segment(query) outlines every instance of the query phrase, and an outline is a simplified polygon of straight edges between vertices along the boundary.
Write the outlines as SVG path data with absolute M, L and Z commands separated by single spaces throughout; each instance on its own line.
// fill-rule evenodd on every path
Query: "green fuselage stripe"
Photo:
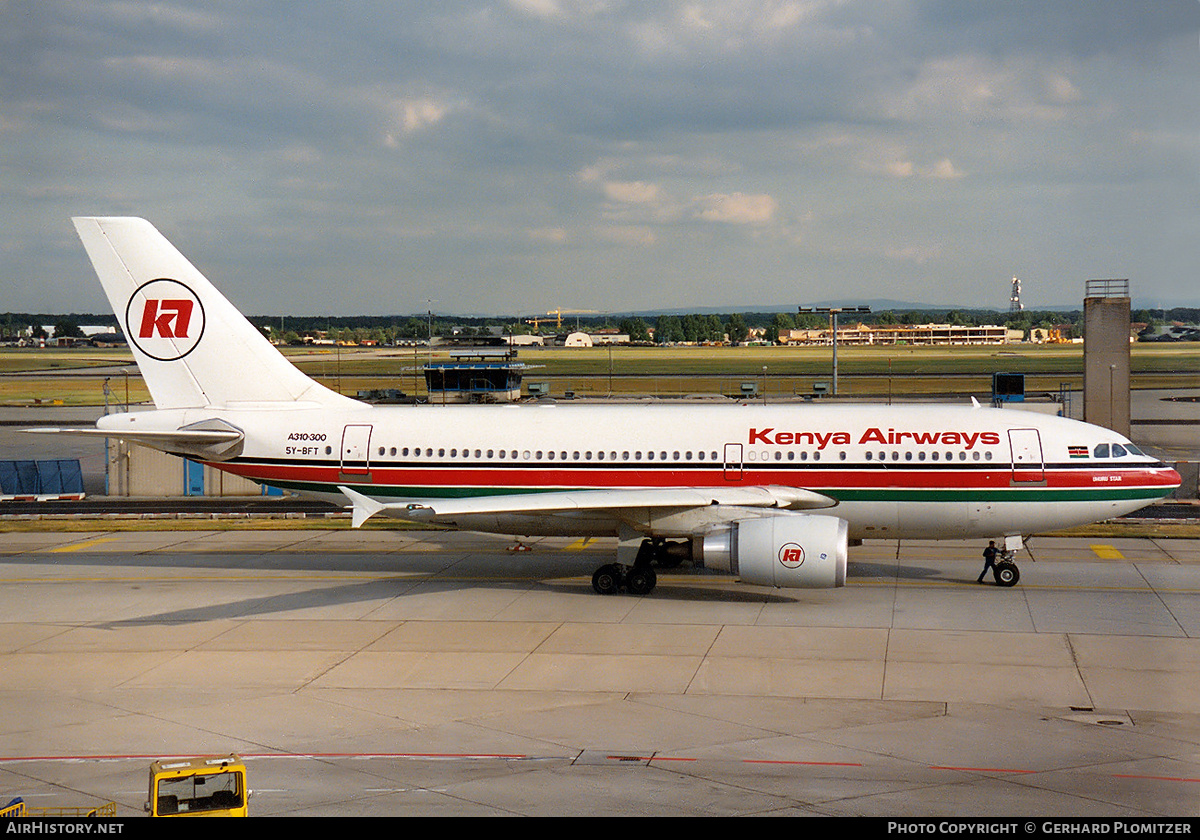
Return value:
M 805 488 L 844 502 L 904 502 L 915 503 L 958 502 L 1019 502 L 1023 503 L 1070 502 L 1093 502 L 1156 499 L 1164 495 L 1163 488 L 1154 487 L 1050 488 L 1038 486 L 1005 488 L 970 489 L 948 488 L 913 489 L 899 488 Z M 362 485 L 346 482 L 347 486 L 359 488 L 375 497 L 450 499 L 612 489 L 595 487 L 545 487 L 533 488 L 514 486 L 480 487 Z M 335 483 L 284 481 L 264 481 L 282 489 L 333 494 L 340 493 Z

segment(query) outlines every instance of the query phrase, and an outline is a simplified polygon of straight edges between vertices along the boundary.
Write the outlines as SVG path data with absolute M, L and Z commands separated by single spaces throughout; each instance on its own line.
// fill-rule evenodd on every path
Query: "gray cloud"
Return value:
M 67 220 L 71 214 L 130 213 L 152 220 L 241 306 L 251 312 L 342 313 L 421 310 L 534 312 L 557 306 L 605 311 L 658 306 L 752 306 L 843 296 L 886 296 L 1004 307 L 1010 275 L 1021 274 L 1032 303 L 1076 302 L 1088 276 L 1130 276 L 1136 296 L 1195 300 L 1189 251 L 1197 229 L 1199 6 L 1195 2 L 1059 4 L 804 0 L 736 0 L 724 3 L 539 0 L 425 3 L 42 2 L 0 5 L 0 151 L 5 195 L 0 242 L 1 309 L 101 309 L 104 305 Z

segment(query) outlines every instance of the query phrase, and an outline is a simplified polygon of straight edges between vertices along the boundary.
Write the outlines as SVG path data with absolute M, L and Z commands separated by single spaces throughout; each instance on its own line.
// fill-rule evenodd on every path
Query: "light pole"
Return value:
M 1108 425 L 1110 429 L 1115 428 L 1115 405 L 1114 384 L 1116 365 L 1110 363 L 1109 370 L 1110 375 L 1109 380 L 1109 418 Z
M 799 307 L 798 311 L 802 314 L 811 313 L 825 313 L 829 315 L 830 321 L 830 329 L 832 340 L 832 395 L 836 396 L 838 392 L 837 330 L 837 316 L 841 313 L 869 313 L 871 310 L 869 306 L 858 306 L 856 307 Z

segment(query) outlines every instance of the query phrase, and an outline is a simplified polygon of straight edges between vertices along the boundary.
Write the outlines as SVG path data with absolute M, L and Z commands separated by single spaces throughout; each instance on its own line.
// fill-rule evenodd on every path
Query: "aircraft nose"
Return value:
M 1174 489 L 1179 487 L 1182 483 L 1182 477 L 1174 468 L 1168 467 L 1164 467 L 1156 471 L 1160 484 L 1167 489 Z

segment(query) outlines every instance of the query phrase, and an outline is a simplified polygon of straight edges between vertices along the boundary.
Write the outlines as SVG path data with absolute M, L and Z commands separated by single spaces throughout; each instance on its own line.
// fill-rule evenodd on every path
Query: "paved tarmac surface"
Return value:
M 4 533 L 0 546 L 0 798 L 20 795 L 33 805 L 80 805 L 115 800 L 123 816 L 141 813 L 149 761 L 163 756 L 237 752 L 249 757 L 255 815 L 972 815 L 1197 816 L 1200 808 L 1200 541 L 1039 539 L 1021 560 L 1022 583 L 1013 590 L 977 584 L 980 544 L 876 541 L 852 550 L 849 584 L 838 591 L 785 591 L 743 586 L 727 578 L 667 573 L 651 597 L 595 596 L 589 574 L 613 552 L 612 541 L 535 540 L 527 552 L 509 552 L 506 538 L 441 532 L 215 531 Z

